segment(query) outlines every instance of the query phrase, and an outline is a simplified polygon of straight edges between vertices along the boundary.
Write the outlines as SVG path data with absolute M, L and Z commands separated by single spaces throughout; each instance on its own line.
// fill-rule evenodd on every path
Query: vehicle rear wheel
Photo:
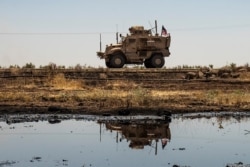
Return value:
M 115 54 L 117 55 L 113 55 L 110 60 L 110 66 L 113 68 L 122 68 L 123 67 L 125 63 L 125 59 L 123 55 L 119 54 Z
M 165 61 L 162 55 L 158 54 L 156 54 L 152 56 L 151 59 L 151 64 L 153 68 L 162 68 L 164 66 L 165 62 Z
M 152 68 L 151 60 L 150 59 L 146 59 L 144 62 L 144 66 L 147 68 Z

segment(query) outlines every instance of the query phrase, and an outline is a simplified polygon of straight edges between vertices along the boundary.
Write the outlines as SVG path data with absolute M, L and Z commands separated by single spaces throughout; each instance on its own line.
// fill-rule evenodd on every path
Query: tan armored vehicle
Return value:
M 163 34 L 158 36 L 157 29 L 156 25 L 156 32 L 153 36 L 151 30 L 145 30 L 143 26 L 134 26 L 129 29 L 130 33 L 125 37 L 120 35 L 121 41 L 116 44 L 107 45 L 105 52 L 97 52 L 97 54 L 101 59 L 105 59 L 106 66 L 110 68 L 122 68 L 126 64 L 144 64 L 146 68 L 160 68 L 164 66 L 165 62 L 164 58 L 169 56 L 170 54 L 169 50 L 171 38 L 169 33 L 168 35 L 165 30 Z M 164 31 L 164 27 L 162 27 Z

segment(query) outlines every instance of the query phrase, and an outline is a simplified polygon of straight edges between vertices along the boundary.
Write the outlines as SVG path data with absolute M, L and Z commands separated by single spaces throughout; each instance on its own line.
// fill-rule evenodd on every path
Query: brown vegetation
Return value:
M 235 79 L 211 80 L 192 80 L 162 81 L 153 82 L 136 81 L 134 76 L 127 80 L 109 80 L 102 76 L 102 82 L 85 80 L 80 78 L 66 78 L 64 73 L 51 73 L 46 77 L 33 77 L 2 78 L 0 84 L 0 110 L 2 113 L 11 112 L 39 112 L 46 113 L 50 112 L 89 113 L 117 112 L 118 110 L 125 109 L 138 113 L 155 113 L 164 110 L 175 112 L 191 112 L 214 111 L 243 111 L 250 110 L 250 72 L 244 70 L 239 77 Z M 15 70 L 11 70 L 15 75 L 19 72 Z M 103 75 L 111 75 L 109 71 Z M 48 109 L 52 106 L 53 110 Z M 147 75 L 152 76 L 149 72 Z

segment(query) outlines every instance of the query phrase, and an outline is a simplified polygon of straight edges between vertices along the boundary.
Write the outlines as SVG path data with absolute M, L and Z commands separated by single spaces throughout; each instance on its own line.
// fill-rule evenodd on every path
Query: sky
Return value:
M 250 0 L 153 0 L 80 0 L 0 0 L 0 67 L 7 67 L 14 65 L 23 66 L 27 63 L 33 63 L 37 67 L 46 65 L 53 63 L 66 66 L 66 67 L 80 65 L 95 67 L 105 67 L 105 62 L 97 57 L 96 53 L 100 48 L 100 34 L 102 34 L 102 49 L 104 50 L 106 45 L 116 42 L 115 32 L 123 33 L 124 35 L 128 33 L 128 28 L 135 25 L 143 26 L 147 29 L 154 27 L 154 22 L 156 19 L 160 28 L 163 24 L 171 36 L 170 57 L 165 58 L 165 67 L 173 67 L 185 65 L 194 66 L 198 65 L 203 66 L 213 65 L 215 67 L 220 67 L 234 63 L 238 65 L 250 64 Z

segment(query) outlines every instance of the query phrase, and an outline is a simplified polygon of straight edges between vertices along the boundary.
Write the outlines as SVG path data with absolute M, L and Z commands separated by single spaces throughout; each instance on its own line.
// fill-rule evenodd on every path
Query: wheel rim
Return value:
M 120 65 L 122 61 L 121 60 L 120 58 L 116 58 L 114 62 L 115 62 L 116 65 Z
M 154 69 L 155 68 L 159 68 L 163 67 L 164 63 L 165 63 L 164 58 L 160 55 L 154 55 L 151 59 L 151 63 Z
M 113 68 L 122 68 L 125 63 L 125 60 L 122 55 L 115 55 L 113 56 L 112 56 L 110 64 L 112 67 Z
M 162 64 L 162 60 L 158 58 L 156 59 L 155 60 L 155 64 L 158 66 Z

